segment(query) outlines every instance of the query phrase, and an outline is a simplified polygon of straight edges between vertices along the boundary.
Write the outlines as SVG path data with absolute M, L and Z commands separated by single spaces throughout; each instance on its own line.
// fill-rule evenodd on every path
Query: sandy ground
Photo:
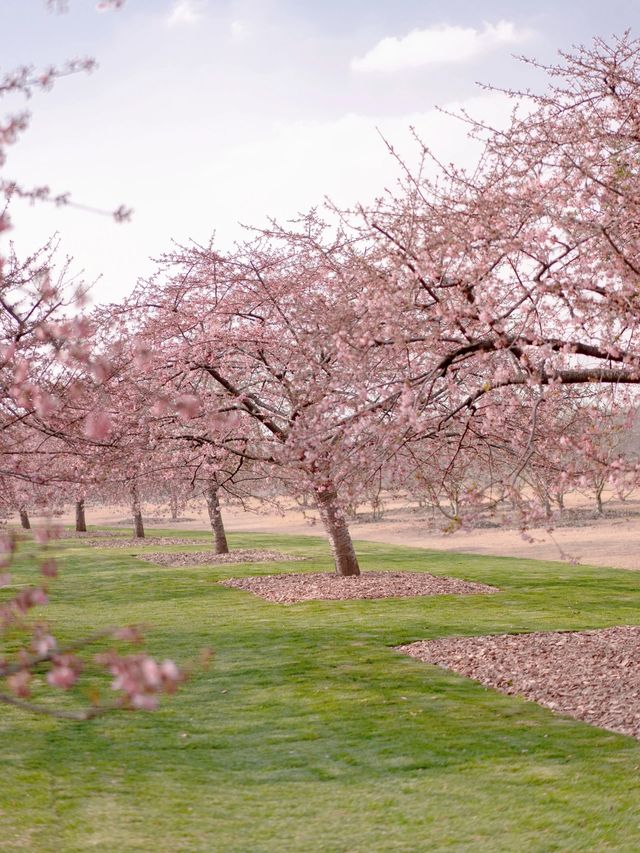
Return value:
M 429 521 L 416 516 L 410 517 L 392 507 L 381 522 L 359 521 L 350 525 L 354 539 L 365 540 L 447 551 L 551 560 L 574 558 L 585 564 L 640 570 L 640 517 L 593 520 L 578 527 L 562 527 L 549 534 L 542 530 L 530 531 L 535 540 L 532 544 L 524 541 L 517 530 L 481 529 L 449 535 L 435 531 Z M 322 525 L 313 521 L 313 511 L 308 512 L 311 520 L 298 510 L 288 510 L 284 515 L 244 512 L 236 508 L 225 508 L 223 514 L 227 530 L 233 532 L 285 533 L 307 535 L 323 535 Z M 87 507 L 87 524 L 111 524 L 127 517 L 124 507 Z M 183 514 L 193 520 L 172 524 L 168 517 L 162 526 L 183 530 L 206 530 L 210 527 L 205 513 L 189 506 Z M 56 520 L 66 525 L 73 523 L 73 515 L 67 514 Z M 637 511 L 636 504 L 629 509 Z

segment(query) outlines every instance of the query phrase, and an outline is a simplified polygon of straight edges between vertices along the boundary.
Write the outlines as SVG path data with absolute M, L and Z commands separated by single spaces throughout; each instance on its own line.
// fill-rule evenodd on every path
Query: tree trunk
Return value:
M 379 496 L 376 497 L 371 500 L 372 512 L 372 521 L 376 521 L 380 520 L 383 516 L 383 505 L 381 500 Z
M 337 575 L 345 576 L 356 576 L 361 573 L 348 527 L 343 515 L 338 505 L 337 494 L 334 486 L 330 483 L 325 483 L 323 487 L 315 488 L 315 494 L 320 516 L 329 538 Z
M 229 549 L 221 513 L 218 495 L 218 485 L 214 482 L 210 482 L 206 490 L 205 494 L 209 516 L 215 542 L 215 554 L 225 554 L 229 553 Z
M 27 512 L 24 507 L 19 507 L 19 514 L 22 528 L 30 531 L 31 527 L 29 517 Z
M 604 487 L 600 488 L 601 487 L 596 487 L 596 498 L 597 510 L 598 514 L 603 515 L 603 508 L 602 495 Z
M 131 508 L 133 520 L 135 538 L 145 538 L 145 534 L 139 496 L 137 486 L 134 482 L 131 487 Z
M 81 499 L 75 502 L 75 528 L 76 532 L 87 532 L 85 512 L 85 506 L 84 499 Z
M 176 521 L 178 518 L 178 498 L 176 494 L 172 493 L 170 497 L 170 504 L 171 520 Z

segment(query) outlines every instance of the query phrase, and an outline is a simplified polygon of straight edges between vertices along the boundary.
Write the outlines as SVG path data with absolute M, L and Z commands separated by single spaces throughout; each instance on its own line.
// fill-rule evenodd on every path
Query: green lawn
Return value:
M 392 646 L 428 637 L 639 624 L 640 574 L 556 563 L 440 553 L 358 542 L 363 568 L 426 571 L 494 584 L 503 591 L 496 595 L 274 605 L 246 593 L 214 585 L 219 578 L 277 571 L 316 571 L 330 568 L 326 543 L 311 537 L 231 535 L 232 547 L 273 547 L 309 557 L 300 563 L 166 569 L 136 560 L 132 550 L 91 549 L 65 541 L 64 573 L 54 587 L 49 618 L 70 624 L 70 636 L 112 623 L 147 623 L 150 651 L 185 660 L 206 645 L 215 648 L 214 666 L 198 674 L 154 714 L 119 714 L 82 724 L 30 717 L 11 708 L 2 708 L 0 811 L 0 850 L 124 853 L 128 851 L 279 851 L 289 853 L 407 851 L 640 851 L 640 742 L 558 716 L 534 704 L 506 696 L 393 652 Z

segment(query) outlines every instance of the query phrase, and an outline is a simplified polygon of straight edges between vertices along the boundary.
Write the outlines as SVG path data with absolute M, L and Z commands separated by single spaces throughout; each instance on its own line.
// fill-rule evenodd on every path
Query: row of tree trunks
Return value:
M 361 573 L 348 526 L 339 505 L 336 491 L 332 484 L 325 484 L 315 489 L 315 495 L 319 513 L 329 539 L 337 574 L 344 576 L 356 576 Z M 210 481 L 205 493 L 209 517 L 214 539 L 216 555 L 230 553 L 221 511 L 216 481 Z M 131 487 L 131 508 L 135 538 L 145 538 L 145 534 L 139 495 L 137 484 L 133 483 Z M 76 501 L 76 532 L 87 532 L 84 498 Z M 21 524 L 24 529 L 31 529 L 29 517 L 25 507 L 21 507 L 19 511 Z
M 329 539 L 337 574 L 341 576 L 360 576 L 360 570 L 349 529 L 342 511 L 339 506 L 337 494 L 334 486 L 330 483 L 324 483 L 314 490 L 320 516 Z
M 80 500 L 76 501 L 75 510 L 75 528 L 77 532 L 87 532 L 84 499 Z M 25 507 L 20 507 L 19 512 L 20 520 L 22 528 L 27 530 L 31 529 L 30 519 L 29 518 L 28 513 Z
M 356 576 L 361 573 L 348 526 L 339 505 L 336 491 L 332 484 L 325 484 L 315 489 L 315 496 L 320 516 L 329 539 L 337 574 L 344 576 Z M 216 555 L 230 553 L 221 511 L 216 481 L 210 481 L 205 493 L 209 517 L 214 539 Z M 133 483 L 131 487 L 131 508 L 135 538 L 145 538 L 145 534 L 139 494 L 137 484 Z M 76 501 L 76 532 L 87 532 L 84 498 Z M 30 529 L 30 521 L 25 507 L 19 509 L 21 524 L 24 529 Z
M 205 493 L 209 517 L 214 538 L 216 554 L 229 554 L 229 549 L 221 512 L 218 494 L 218 487 L 215 481 L 210 481 Z M 138 488 L 134 482 L 130 487 L 131 503 L 131 509 L 135 538 L 145 538 L 145 534 Z M 80 501 L 76 505 L 76 519 L 78 519 Z M 172 507 L 172 518 L 173 516 L 173 505 Z
M 84 499 L 81 500 L 77 501 L 75 507 L 76 511 L 75 518 L 75 528 L 77 532 L 87 532 L 85 512 Z M 28 530 L 32 529 L 28 513 L 25 507 L 19 507 L 19 515 L 22 528 Z
M 325 483 L 314 490 L 318 510 L 329 540 L 337 574 L 343 576 L 360 576 L 360 569 L 348 526 L 339 505 L 337 493 L 332 483 Z M 212 479 L 207 488 L 205 494 L 210 522 L 214 537 L 216 554 L 230 553 L 221 513 L 217 483 Z
M 218 495 L 218 484 L 214 481 L 210 481 L 205 493 L 209 517 L 214 538 L 215 550 L 215 554 L 225 554 L 229 553 L 229 549 L 223 522 Z

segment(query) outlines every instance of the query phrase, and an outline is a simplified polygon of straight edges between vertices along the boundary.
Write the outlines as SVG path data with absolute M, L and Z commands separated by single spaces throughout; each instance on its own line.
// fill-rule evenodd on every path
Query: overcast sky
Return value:
M 0 0 L 2 72 L 24 63 L 45 65 L 88 54 L 100 63 L 96 73 L 61 80 L 52 91 L 31 99 L 32 126 L 10 153 L 2 174 L 29 185 L 47 183 L 56 191 L 71 191 L 77 201 L 112 209 L 123 203 L 135 209 L 133 223 L 124 225 L 76 211 L 14 205 L 12 237 L 20 249 L 32 248 L 56 230 L 65 249 L 89 281 L 103 275 L 94 289 L 94 301 L 119 299 L 154 268 L 149 259 L 170 248 L 171 240 L 207 242 L 213 232 L 221 249 L 241 236 L 240 222 L 260 225 L 269 214 L 284 220 L 328 197 L 343 205 L 367 200 L 393 184 L 397 171 L 380 133 L 410 160 L 417 156 L 408 131 L 411 124 L 446 160 L 469 161 L 474 155 L 461 127 L 437 112 L 434 105 L 463 106 L 498 123 L 508 114 L 502 99 L 477 89 L 477 80 L 505 87 L 539 86 L 533 71 L 513 58 L 516 53 L 551 61 L 558 50 L 629 29 L 640 34 L 640 0 L 516 2 L 512 0 L 315 0 L 128 0 L 121 11 L 97 13 L 95 0 L 71 0 L 68 15 L 47 13 L 45 0 Z

